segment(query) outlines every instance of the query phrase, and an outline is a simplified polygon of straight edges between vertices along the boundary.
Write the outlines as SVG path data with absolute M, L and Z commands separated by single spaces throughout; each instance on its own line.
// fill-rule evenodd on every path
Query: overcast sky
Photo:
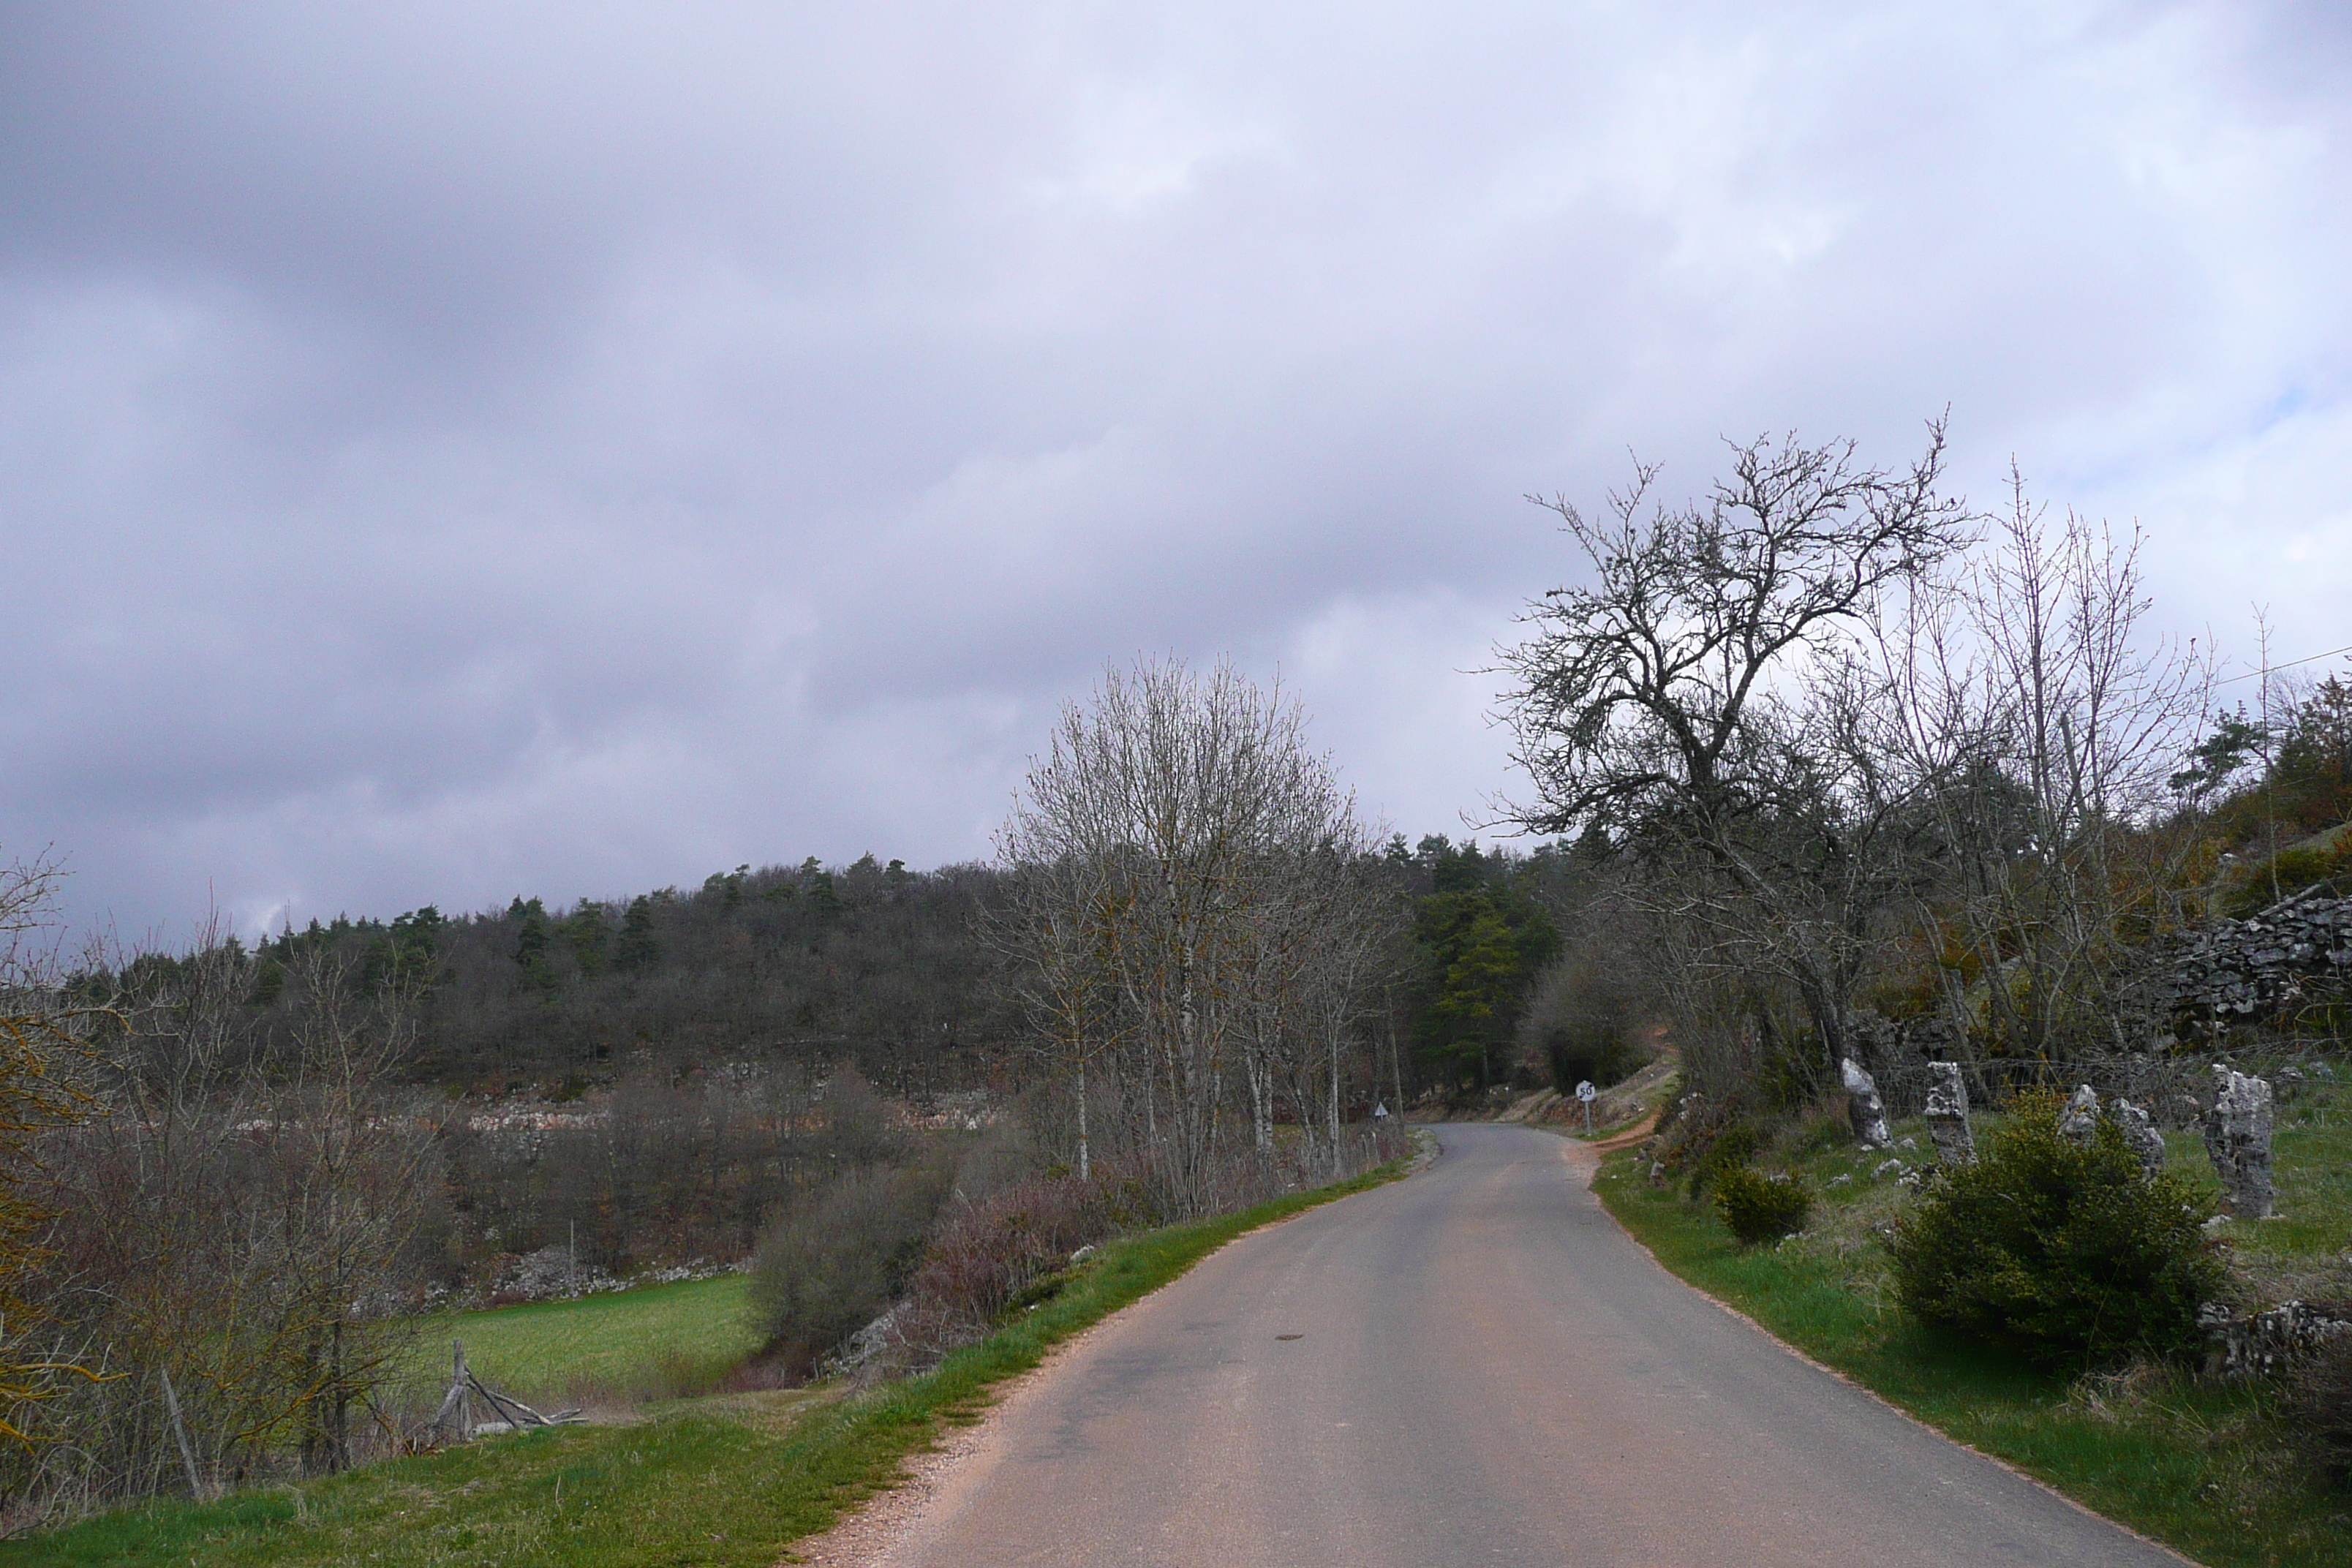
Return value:
M 2352 26 L 2334 4 L 1234 5 L 160 5 L 12 3 L 0 11 L 0 530 L 6 544 L 8 679 L 0 688 L 0 854 L 65 857 L 72 918 L 170 933 L 214 900 L 241 923 L 628 892 L 748 862 L 979 857 L 1054 712 L 1112 659 L 1160 649 L 1283 676 L 1367 804 L 1412 834 L 1447 829 L 1506 779 L 1482 665 L 1518 605 L 1574 571 L 1528 490 L 1598 500 L 1638 449 L 1678 495 L 1704 488 L 1728 435 L 1854 436 L 1882 463 L 1914 456 L 1924 420 L 1950 405 L 1956 487 L 1988 503 L 2012 454 L 2041 497 L 2147 530 L 2159 620 L 2253 658 L 2252 607 L 2268 605 L 2275 658 L 2352 643 Z

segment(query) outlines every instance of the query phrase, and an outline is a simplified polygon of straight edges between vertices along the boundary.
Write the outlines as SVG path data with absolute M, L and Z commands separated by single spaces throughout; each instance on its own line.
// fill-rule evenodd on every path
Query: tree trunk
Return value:
M 1076 1089 L 1078 1131 L 1077 1152 L 1077 1173 L 1081 1184 L 1090 1181 L 1090 1157 L 1088 1130 L 1087 1078 L 1085 1058 L 1081 1055 L 1076 1067 Z

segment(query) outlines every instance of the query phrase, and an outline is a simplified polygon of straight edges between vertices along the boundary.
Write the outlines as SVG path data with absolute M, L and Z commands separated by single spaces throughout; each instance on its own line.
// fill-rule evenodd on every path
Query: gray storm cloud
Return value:
M 1444 827 L 1505 780 L 1480 666 L 1517 605 L 1571 570 L 1524 491 L 1598 497 L 1638 447 L 1681 489 L 1702 486 L 1727 434 L 1851 434 L 1893 462 L 1948 403 L 1960 486 L 1987 501 L 2012 454 L 2048 499 L 2147 528 L 2162 623 L 2252 655 L 2250 606 L 2267 605 L 2278 658 L 2352 642 L 2347 113 L 2352 52 L 2330 8 L 2232 5 L 1915 6 L 1143 7 L 11 6 L 0 18 L 0 520 L 9 543 L 12 679 L 0 692 L 0 846 L 68 855 L 74 916 L 168 930 L 215 899 L 239 921 L 619 892 L 751 861 L 883 852 L 919 864 L 980 854 L 1055 704 L 1139 649 L 1233 654 L 1297 689 L 1365 802 L 1412 832 Z

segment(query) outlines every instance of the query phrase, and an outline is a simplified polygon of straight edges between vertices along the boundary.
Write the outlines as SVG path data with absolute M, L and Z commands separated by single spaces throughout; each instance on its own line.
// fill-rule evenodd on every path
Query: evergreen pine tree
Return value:
M 536 897 L 526 901 L 518 897 L 509 907 L 508 916 L 518 922 L 519 930 L 514 961 L 520 972 L 521 983 L 528 988 L 550 993 L 555 988 L 556 978 L 548 957 L 549 934 L 542 902 Z
M 637 895 L 626 907 L 620 933 L 614 952 L 614 964 L 616 969 L 626 971 L 652 965 L 659 959 L 659 946 L 654 932 L 652 903 L 648 895 Z

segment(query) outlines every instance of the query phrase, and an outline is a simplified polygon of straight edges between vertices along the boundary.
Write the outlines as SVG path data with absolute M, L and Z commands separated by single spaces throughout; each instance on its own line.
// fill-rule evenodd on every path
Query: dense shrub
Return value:
M 1813 1194 L 1803 1182 L 1788 1175 L 1766 1175 L 1742 1164 L 1721 1172 L 1715 1184 L 1715 1205 L 1728 1228 L 1741 1244 L 1752 1245 L 1772 1241 L 1801 1230 L 1811 1210 Z
M 1897 1220 L 1890 1240 L 1899 1300 L 1918 1321 L 2015 1347 L 2043 1365 L 2103 1364 L 2137 1353 L 2160 1357 L 2182 1352 L 2197 1342 L 2197 1310 L 2221 1285 L 2221 1268 L 2200 1229 L 2184 1186 L 2168 1174 L 2147 1179 L 2117 1127 L 2103 1119 L 2093 1139 L 2079 1146 L 2058 1132 L 2059 1097 L 2046 1092 L 2023 1097 L 2007 1124 L 1983 1140 L 1976 1163 L 1943 1170 L 1915 1207 Z
M 2323 1344 L 2315 1352 L 2291 1366 L 2285 1377 L 2286 1403 L 2291 1420 L 2309 1453 L 2334 1483 L 2352 1489 L 2352 1337 L 2341 1337 Z
M 1029 1177 L 975 1203 L 950 1202 L 909 1284 L 901 1337 L 917 1355 L 936 1355 L 979 1338 L 1009 1307 L 1051 1293 L 1076 1251 L 1125 1229 L 1147 1226 L 1162 1217 L 1148 1200 L 1142 1182 L 1098 1170 L 1087 1183 L 1068 1175 Z
M 1746 1167 L 1761 1150 L 1764 1139 L 1753 1124 L 1743 1120 L 1734 1120 L 1711 1129 L 1693 1127 L 1681 1152 L 1689 1168 L 1689 1192 L 1693 1197 L 1717 1185 L 1727 1173 Z
M 885 1310 L 901 1294 L 924 1253 L 936 1217 L 951 1184 L 951 1172 L 937 1163 L 852 1171 L 814 1190 L 767 1232 L 754 1258 L 751 1293 L 769 1358 L 791 1371 L 803 1371 Z

